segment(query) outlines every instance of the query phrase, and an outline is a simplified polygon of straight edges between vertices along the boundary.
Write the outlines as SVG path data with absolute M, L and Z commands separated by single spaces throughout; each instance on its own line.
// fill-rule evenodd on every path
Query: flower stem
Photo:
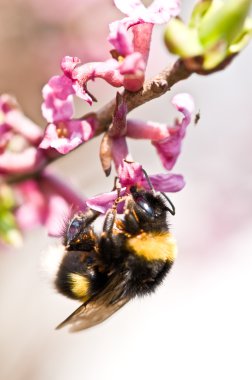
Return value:
M 167 67 L 152 79 L 145 82 L 143 88 L 136 92 L 130 92 L 125 90 L 122 95 L 126 102 L 128 112 L 150 101 L 163 95 L 170 90 L 172 86 L 178 82 L 187 78 L 193 73 L 187 69 L 184 63 L 180 58 L 173 65 L 172 67 Z M 97 124 L 97 128 L 95 132 L 94 137 L 98 136 L 107 130 L 111 124 L 116 104 L 116 98 L 109 102 L 94 114 L 91 114 L 96 118 Z M 13 175 L 9 175 L 4 182 L 10 184 L 21 182 L 28 179 L 39 177 L 43 170 L 51 163 L 64 156 L 57 154 L 55 156 L 46 158 L 43 164 L 33 172 Z M 85 119 L 89 117 L 90 113 L 80 118 Z M 76 149 L 82 145 L 81 143 Z
M 125 90 L 123 94 L 124 98 L 126 101 L 128 112 L 142 105 L 151 100 L 159 97 L 163 95 L 170 90 L 172 86 L 178 82 L 187 78 L 193 73 L 185 67 L 184 62 L 179 58 L 172 67 L 167 67 L 155 77 L 150 80 L 145 82 L 143 88 L 136 92 L 130 92 Z M 96 112 L 96 117 L 98 124 L 98 128 L 96 129 L 95 136 L 96 136 L 106 131 L 111 123 L 116 103 L 116 99 L 113 99 L 102 108 Z M 85 115 L 81 118 L 85 120 Z

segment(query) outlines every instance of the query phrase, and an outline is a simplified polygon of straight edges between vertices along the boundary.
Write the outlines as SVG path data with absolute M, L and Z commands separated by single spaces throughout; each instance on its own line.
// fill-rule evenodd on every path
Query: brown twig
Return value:
M 128 112 L 148 102 L 165 94 L 176 83 L 189 77 L 192 73 L 192 71 L 188 70 L 182 60 L 178 59 L 172 67 L 167 67 L 154 78 L 145 82 L 143 88 L 136 92 L 130 92 L 125 90 L 122 95 L 126 101 L 127 109 Z M 91 115 L 96 118 L 97 126 L 94 137 L 100 135 L 108 129 L 111 123 L 116 103 L 116 97 L 95 113 Z M 53 157 L 47 157 L 43 164 L 36 168 L 33 172 L 21 174 L 11 175 L 4 179 L 6 183 L 11 184 L 21 182 L 27 179 L 35 178 L 39 178 L 41 172 L 51 163 L 63 156 L 55 153 Z M 90 113 L 83 116 L 81 119 L 85 119 L 90 117 Z M 76 149 L 82 145 L 81 143 Z
M 124 90 L 123 96 L 126 101 L 128 112 L 152 100 L 165 94 L 173 85 L 181 80 L 188 78 L 192 72 L 187 69 L 184 64 L 182 60 L 178 59 L 172 67 L 165 68 L 164 70 L 151 80 L 145 82 L 143 88 L 136 92 L 131 92 Z M 96 136 L 107 130 L 112 121 L 112 117 L 114 112 L 116 101 L 117 100 L 113 99 L 102 108 L 96 112 L 96 116 L 98 127 L 95 134 Z

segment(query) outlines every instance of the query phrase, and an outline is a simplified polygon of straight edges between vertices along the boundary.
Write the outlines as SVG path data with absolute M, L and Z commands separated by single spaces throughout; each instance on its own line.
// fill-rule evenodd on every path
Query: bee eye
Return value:
M 144 197 L 140 196 L 136 197 L 135 198 L 135 202 L 151 216 L 154 216 L 154 211 L 152 207 L 150 205 L 146 200 Z
M 82 221 L 80 219 L 74 218 L 76 219 L 73 219 L 68 228 L 67 233 L 67 241 L 69 242 L 74 239 L 79 232 L 80 232 L 82 225 Z

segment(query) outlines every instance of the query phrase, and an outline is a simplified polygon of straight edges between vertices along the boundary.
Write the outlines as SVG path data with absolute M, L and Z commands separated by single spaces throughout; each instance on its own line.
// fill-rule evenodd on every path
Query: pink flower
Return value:
M 163 165 L 168 170 L 172 169 L 177 160 L 181 150 L 182 141 L 185 135 L 186 128 L 189 124 L 191 120 L 191 115 L 194 109 L 194 104 L 192 99 L 189 94 L 178 94 L 173 98 L 172 103 L 179 111 L 183 113 L 184 117 L 181 122 L 176 121 L 174 126 L 168 128 L 169 135 L 163 139 L 154 141 L 151 142 L 155 147 Z
M 42 107 L 43 114 L 48 122 L 52 122 L 65 120 L 67 115 L 71 114 L 72 109 L 70 96 L 74 94 L 91 105 L 95 97 L 87 90 L 87 84 L 89 80 L 94 80 L 97 78 L 102 78 L 114 87 L 124 86 L 124 88 L 130 91 L 138 91 L 142 86 L 144 82 L 146 67 L 149 51 L 152 28 L 154 23 L 160 23 L 168 21 L 172 16 L 176 16 L 180 10 L 176 0 L 163 1 L 159 0 L 154 2 L 149 8 L 145 8 L 140 1 L 131 1 L 126 6 L 123 1 L 115 1 L 117 7 L 129 15 L 122 20 L 115 22 L 110 25 L 110 34 L 109 39 L 115 48 L 112 54 L 113 58 L 103 62 L 93 62 L 82 64 L 79 58 L 67 56 L 63 58 L 61 66 L 64 76 L 53 77 L 43 89 L 44 103 Z M 127 30 L 131 28 L 130 32 Z
M 116 190 L 110 192 L 101 194 L 94 197 L 89 198 L 86 202 L 86 205 L 90 208 L 99 212 L 104 213 L 113 206 L 114 201 L 116 200 L 118 196 L 118 192 Z M 126 194 L 126 188 L 122 188 L 120 191 L 120 195 L 123 196 Z
M 124 98 L 117 94 L 116 105 L 113 117 L 113 123 L 106 134 L 101 147 L 101 157 L 105 171 L 110 174 L 110 163 L 113 159 L 120 183 L 126 190 L 128 194 L 131 186 L 135 186 L 149 190 L 150 185 L 140 164 L 132 160 L 128 150 L 126 137 L 150 139 L 153 144 L 165 143 L 169 142 L 168 149 L 159 153 L 163 159 L 169 162 L 173 161 L 173 165 L 168 168 L 170 169 L 174 164 L 180 151 L 181 141 L 184 136 L 186 127 L 190 121 L 193 108 L 193 102 L 191 97 L 187 94 L 181 94 L 174 97 L 173 102 L 177 109 L 183 113 L 184 117 L 181 123 L 177 121 L 175 126 L 170 127 L 165 124 L 150 122 L 146 122 L 126 120 L 127 110 L 126 104 Z M 185 184 L 183 177 L 179 174 L 167 173 L 161 173 L 148 176 L 154 189 L 163 192 L 176 192 L 181 190 Z M 116 198 L 117 193 L 112 192 L 92 199 L 88 205 L 97 210 L 103 212 L 108 209 Z M 171 150 L 171 140 L 176 149 Z M 109 161 L 109 167 L 106 166 Z
M 142 165 L 136 162 L 132 162 L 122 161 L 118 168 L 118 174 L 121 185 L 127 187 L 138 184 L 142 184 L 142 182 L 144 179 L 144 175 L 142 169 Z
M 28 180 L 15 186 L 15 189 L 21 201 L 19 206 L 16 211 L 16 218 L 19 225 L 22 230 L 27 230 L 39 225 L 45 225 L 50 236 L 60 236 L 62 232 L 62 228 L 65 221 L 70 215 L 71 211 L 74 206 L 74 212 L 86 209 L 85 200 L 78 196 L 73 190 L 68 187 L 61 181 L 52 175 L 45 173 L 44 172 L 38 181 L 32 180 Z
M 17 174 L 21 174 L 30 173 L 39 170 L 43 166 L 45 162 L 45 158 L 43 152 L 34 147 L 29 147 L 20 152 L 16 152 L 6 151 L 0 155 L 0 174 L 8 175 Z
M 44 86 L 43 91 L 44 102 L 42 105 L 42 112 L 44 116 L 49 123 L 46 129 L 42 140 L 39 146 L 40 149 L 50 150 L 52 148 L 62 154 L 66 154 L 84 142 L 89 140 L 93 135 L 95 122 L 93 118 L 89 118 L 88 120 L 82 120 L 72 119 L 74 110 L 73 107 L 73 99 L 71 95 L 75 93 L 73 81 L 66 75 L 52 77 L 49 81 L 48 84 Z M 79 61 L 76 57 L 71 60 L 67 58 L 64 63 L 64 67 L 66 74 L 70 76 L 71 71 Z
M 120 191 L 120 195 L 128 195 L 130 192 L 130 187 L 133 186 L 150 190 L 150 184 L 147 179 L 143 170 L 141 164 L 132 161 L 128 149 L 126 138 L 127 135 L 136 138 L 143 138 L 163 140 L 170 136 L 170 131 L 166 124 L 161 125 L 157 123 L 127 122 L 126 118 L 127 110 L 125 99 L 118 93 L 116 99 L 116 104 L 113 116 L 113 120 L 112 124 L 102 140 L 101 149 L 101 159 L 103 167 L 107 175 L 110 173 L 111 161 L 114 161 L 115 166 L 121 186 L 123 187 L 123 191 Z M 149 179 L 154 189 L 163 192 L 176 192 L 181 190 L 185 184 L 183 177 L 181 175 L 169 173 L 149 175 Z M 108 193 L 102 194 L 87 200 L 87 206 L 104 214 L 111 207 L 118 196 L 118 191 L 113 191 Z M 185 117 L 181 124 L 184 128 L 190 120 L 192 104 L 190 102 L 191 98 L 186 94 L 173 98 L 173 102 L 179 110 L 184 113 Z M 118 204 L 118 213 L 123 212 L 123 208 L 124 200 Z
M 103 169 L 108 176 L 111 170 L 111 163 L 113 159 L 115 166 L 117 171 L 124 159 L 132 159 L 129 155 L 128 148 L 125 136 L 127 129 L 126 117 L 127 115 L 127 108 L 126 103 L 123 97 L 117 92 L 115 109 L 114 111 L 112 124 L 109 129 L 105 134 L 101 143 L 100 152 L 100 156 Z
M 127 127 L 127 136 L 136 139 L 150 139 L 155 147 L 164 167 L 168 170 L 172 169 L 180 153 L 181 149 L 182 141 L 185 135 L 186 129 L 190 122 L 192 113 L 194 109 L 194 105 L 192 97 L 188 94 L 179 94 L 173 97 L 172 103 L 184 116 L 180 123 L 177 119 L 174 126 L 170 126 L 153 122 L 145 122 L 130 120 L 128 120 Z
M 72 79 L 72 73 L 76 66 L 81 63 L 81 61 L 78 57 L 74 57 L 66 56 L 62 59 L 61 64 L 61 68 L 65 75 L 67 77 L 71 79 Z
M 23 114 L 15 98 L 7 94 L 3 94 L 5 95 L 0 96 L 0 154 L 7 145 L 7 144 L 14 135 L 19 135 L 23 137 L 29 144 L 36 145 L 41 140 L 42 136 L 42 129 Z
M 109 42 L 115 47 L 115 51 L 112 52 L 113 57 L 118 60 L 118 69 L 123 78 L 122 85 L 128 90 L 134 92 L 139 90 L 143 86 L 147 61 L 147 57 L 146 57 L 139 51 L 137 49 L 133 42 L 132 37 L 129 33 L 127 29 L 123 24 L 118 21 L 110 24 L 110 29 Z M 142 37 L 142 43 L 146 36 L 143 32 Z
M 44 196 L 40 190 L 38 184 L 35 180 L 28 180 L 23 182 L 16 186 L 16 190 L 18 195 L 22 202 L 21 206 L 17 208 L 16 213 L 16 218 L 19 225 L 22 230 L 33 228 L 38 225 L 44 224 L 47 216 L 47 204 L 46 200 Z
M 73 77 L 77 75 L 75 71 L 76 67 L 81 61 L 76 57 L 67 57 L 62 60 L 61 67 L 64 74 L 60 76 L 53 76 L 43 88 L 42 93 L 44 100 L 42 107 L 42 113 L 46 120 L 50 123 L 68 120 L 72 118 L 74 112 L 73 103 L 73 96 L 74 94 L 84 100 L 91 104 L 93 99 L 85 89 L 84 83 L 79 83 L 78 78 Z
M 90 80 L 95 80 L 95 78 L 99 78 L 103 79 L 113 86 L 118 87 L 122 86 L 123 80 L 122 76 L 118 70 L 119 64 L 115 59 L 110 59 L 104 62 L 93 62 L 80 65 L 80 60 L 76 57 L 69 57 L 67 56 L 62 59 L 61 67 L 65 75 L 71 79 L 74 90 L 76 95 L 87 102 L 91 105 L 94 99 L 87 89 L 87 82 Z
M 150 175 L 149 177 L 152 184 L 155 190 L 162 192 L 177 192 L 183 189 L 185 185 L 185 182 L 183 176 L 178 174 L 168 173 L 160 173 L 158 174 Z M 147 189 L 150 188 L 147 186 L 149 186 L 145 178 L 144 178 L 142 182 L 143 187 Z
M 87 84 L 89 80 L 93 81 L 97 78 L 101 78 L 114 87 L 119 87 L 123 86 L 130 91 L 136 91 L 143 86 L 144 72 L 146 66 L 141 54 L 133 51 L 128 55 L 126 59 L 122 61 L 121 60 L 118 54 L 113 54 L 113 58 L 103 62 L 92 62 L 80 65 L 81 61 L 76 57 L 71 57 L 67 56 L 63 58 L 61 66 L 66 78 L 71 81 L 71 85 L 75 95 L 84 100 L 91 105 L 92 105 L 93 100 L 96 100 L 92 94 L 87 90 Z M 131 49 L 125 40 L 125 50 L 127 51 L 127 46 Z M 48 121 L 49 121 L 47 114 L 44 109 L 44 114 Z M 49 107 L 53 108 L 51 105 L 52 101 L 50 99 Z
M 118 137 L 125 136 L 127 129 L 127 123 L 126 119 L 127 115 L 127 105 L 125 100 L 123 96 L 118 92 L 117 91 L 116 97 L 116 101 L 115 108 L 112 121 L 112 124 L 109 129 L 109 136 L 112 137 Z
M 94 130 L 92 123 L 88 121 L 84 120 L 69 120 L 65 121 L 60 121 L 53 124 L 49 124 L 46 129 L 44 135 L 43 139 L 40 144 L 39 148 L 47 150 L 53 148 L 61 154 L 66 154 L 84 142 L 89 140 L 93 136 Z
M 126 2 L 122 0 L 114 0 L 116 7 L 128 16 L 123 19 L 110 24 L 110 33 L 108 39 L 110 43 L 114 46 L 118 55 L 129 61 L 130 62 L 124 63 L 119 67 L 120 74 L 124 75 L 124 87 L 130 91 L 138 91 L 144 83 L 145 71 L 148 59 L 153 25 L 168 22 L 171 17 L 175 17 L 179 14 L 180 8 L 178 0 L 156 0 L 147 8 L 138 0 L 130 0 Z M 130 73 L 127 71 L 130 65 Z
M 119 67 L 120 74 L 122 74 L 124 78 L 123 81 L 123 86 L 129 91 L 130 91 L 134 92 L 139 90 L 143 85 L 145 77 L 145 74 L 146 64 L 141 53 L 137 52 L 135 52 L 131 54 L 125 57 L 125 58 L 122 62 Z
M 127 0 L 129 1 L 121 0 L 114 0 L 115 5 L 120 11 L 129 16 L 122 20 L 129 26 L 127 27 L 132 26 L 137 24 L 147 22 L 145 23 L 161 24 L 169 21 L 171 17 L 175 17 L 179 14 L 180 10 L 180 0 L 154 0 L 151 5 L 147 8 L 143 5 L 142 1 L 138 0 Z
M 122 186 L 126 186 L 128 188 L 134 185 L 145 188 L 147 190 L 151 189 L 150 188 L 149 184 L 143 172 L 142 167 L 143 166 L 136 162 L 130 162 L 124 161 L 120 166 L 118 170 L 119 179 Z M 149 175 L 149 179 L 155 190 L 163 192 L 175 192 L 179 191 L 184 187 L 185 183 L 183 177 L 180 175 L 168 173 L 163 173 L 159 174 Z
M 44 99 L 42 106 L 42 113 L 46 120 L 50 123 L 71 118 L 73 114 L 73 103 L 72 94 L 74 94 L 74 90 L 72 85 L 72 81 L 64 75 L 60 76 L 55 76 L 50 79 L 48 83 L 44 86 L 42 90 L 42 94 Z
M 109 35 L 108 40 L 114 47 L 119 56 L 125 57 L 133 53 L 134 51 L 132 36 L 128 31 L 126 25 L 119 21 L 114 21 L 116 22 L 112 22 L 109 26 L 110 30 L 110 34 Z
M 78 65 L 81 62 L 75 57 L 65 57 L 62 61 L 61 67 L 65 74 L 71 78 L 73 87 L 76 95 L 87 102 L 91 105 L 95 98 L 90 93 L 87 88 L 87 84 L 89 80 L 94 80 L 97 78 L 101 78 L 114 87 L 119 87 L 123 86 L 130 91 L 136 91 L 143 86 L 144 72 L 146 66 L 141 54 L 136 52 L 131 53 L 122 62 L 120 58 L 117 54 L 114 54 L 115 57 L 104 62 L 94 62 Z
M 25 174 L 40 169 L 46 161 L 43 153 L 37 149 L 37 144 L 41 141 L 43 133 L 40 127 L 34 123 L 24 115 L 18 105 L 16 99 L 9 95 L 5 94 L 0 97 L 0 174 L 4 175 Z
M 123 186 L 120 192 L 120 196 L 129 195 L 131 186 L 136 186 L 147 190 L 151 190 L 149 184 L 145 177 L 140 164 L 135 162 L 130 163 L 125 161 L 119 168 L 118 172 L 121 185 Z M 163 174 L 150 175 L 149 178 L 153 187 L 156 191 L 165 192 L 175 192 L 179 191 L 184 187 L 185 183 L 183 178 L 181 175 L 166 173 L 161 173 Z M 106 211 L 112 207 L 114 202 L 118 196 L 118 191 L 116 190 L 108 193 L 104 193 L 94 197 L 90 198 L 86 201 L 87 206 L 93 209 L 102 213 L 106 213 Z M 120 202 L 117 208 L 118 213 L 123 213 L 124 200 Z

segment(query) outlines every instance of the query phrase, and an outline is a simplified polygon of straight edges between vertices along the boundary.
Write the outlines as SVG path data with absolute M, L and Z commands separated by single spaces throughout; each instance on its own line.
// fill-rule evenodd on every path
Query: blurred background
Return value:
M 0 259 L 0 380 L 136 379 L 169 378 L 173 380 L 188 379 L 201 380 L 252 379 L 251 355 L 252 349 L 252 303 L 251 299 L 252 279 L 252 166 L 251 150 L 252 140 L 252 81 L 251 77 L 252 45 L 249 45 L 225 71 L 206 77 L 194 76 L 175 86 L 170 93 L 132 112 L 131 116 L 163 122 L 172 122 L 175 113 L 170 104 L 171 97 L 178 92 L 191 92 L 201 116 L 199 123 L 188 127 L 182 153 L 173 172 L 184 174 L 187 184 L 184 190 L 171 196 L 177 210 L 176 216 L 171 219 L 172 229 L 178 242 L 179 254 L 171 273 L 153 297 L 134 300 L 103 324 L 87 331 L 71 335 L 65 330 L 55 331 L 54 327 L 79 305 L 56 293 L 41 266 L 41 259 L 49 246 L 59 242 L 47 237 L 45 229 L 37 229 L 26 236 L 24 246 L 18 250 L 1 250 Z M 16 96 L 27 115 L 44 127 L 45 123 L 40 115 L 41 89 L 51 75 L 58 74 L 60 59 L 66 54 L 79 56 L 85 61 L 106 59 L 110 48 L 106 41 L 108 23 L 116 19 L 119 14 L 110 0 L 11 0 L 0 0 L 0 92 L 9 92 Z M 91 196 L 111 189 L 114 179 L 104 177 L 98 158 L 100 136 L 55 164 L 53 168 L 58 175 L 70 182 L 82 195 Z M 155 28 L 148 72 L 152 76 L 175 59 L 167 53 L 163 44 L 161 28 Z M 162 168 L 151 144 L 131 141 L 132 156 L 143 164 L 148 173 L 161 172 Z M 99 100 L 99 106 L 106 103 L 116 92 L 106 84 L 98 80 L 89 87 Z M 182 2 L 183 18 L 187 17 L 193 4 L 192 0 Z M 77 114 L 84 114 L 89 106 L 77 104 Z

